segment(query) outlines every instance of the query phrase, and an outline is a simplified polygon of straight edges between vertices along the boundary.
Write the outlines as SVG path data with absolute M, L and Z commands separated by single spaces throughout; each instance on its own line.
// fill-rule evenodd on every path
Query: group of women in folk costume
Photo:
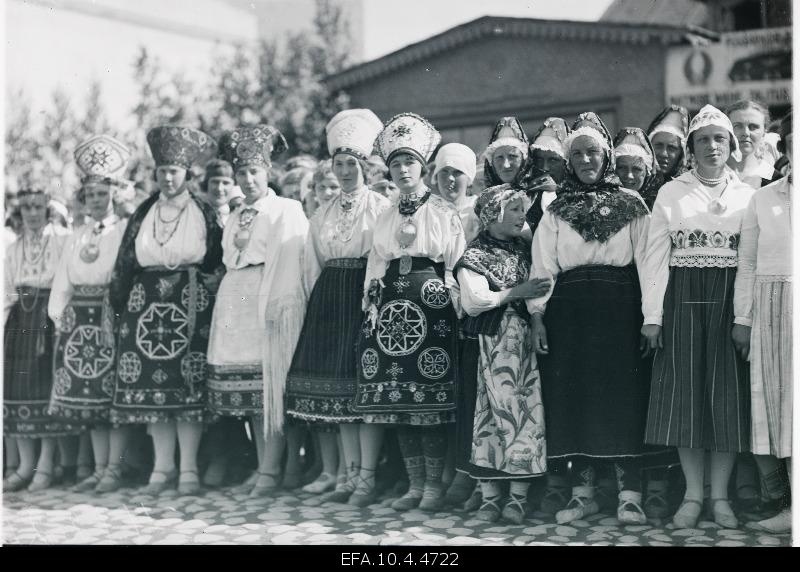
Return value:
M 736 454 L 753 451 L 778 515 L 754 526 L 774 532 L 788 527 L 786 459 L 790 449 L 790 268 L 788 257 L 790 175 L 757 192 L 737 176 L 771 178 L 759 142 L 762 107 L 741 103 L 727 115 L 708 105 L 690 122 L 685 109 L 669 106 L 645 130 L 625 127 L 613 138 L 597 114 L 584 113 L 570 126 L 561 118 L 548 118 L 530 142 L 516 117 L 500 119 L 483 154 L 486 189 L 478 198 L 466 196 L 477 170 L 477 155 L 458 142 L 439 146 L 441 136 L 426 119 L 404 112 L 383 124 L 369 109 L 340 111 L 325 128 L 330 158 L 311 178 L 322 199 L 309 222 L 300 202 L 278 196 L 269 186 L 272 156 L 287 148 L 283 135 L 270 125 L 243 126 L 215 140 L 196 129 L 167 125 L 148 133 L 158 190 L 124 224 L 111 212 L 111 197 L 124 181 L 128 150 L 109 136 L 93 136 L 76 150 L 77 165 L 85 174 L 80 196 L 92 219 L 69 238 L 46 223 L 44 193 L 21 193 L 24 236 L 10 248 L 6 258 L 5 431 L 20 452 L 20 466 L 3 481 L 5 490 L 49 487 L 58 437 L 91 429 L 96 471 L 79 482 L 78 490 L 112 491 L 120 486 L 120 466 L 132 425 L 146 424 L 154 445 L 154 467 L 144 492 L 155 495 L 174 487 L 186 495 L 201 490 L 196 457 L 205 426 L 226 418 L 251 420 L 259 469 L 236 490 L 254 497 L 269 494 L 289 478 L 282 459 L 305 426 L 316 428 L 324 470 L 303 489 L 331 501 L 366 507 L 377 499 L 376 473 L 388 427 L 396 431 L 409 488 L 390 505 L 397 510 L 439 510 L 449 502 L 465 502 L 482 520 L 524 522 L 531 479 L 547 475 L 541 508 L 563 524 L 592 515 L 610 503 L 606 475 L 615 480 L 617 519 L 630 525 L 669 515 L 664 468 L 677 448 L 687 490 L 672 520 L 679 527 L 695 527 L 703 508 L 705 453 L 710 450 L 710 516 L 723 527 L 739 526 L 726 492 Z M 244 196 L 239 207 L 198 200 L 187 189 L 192 167 L 216 152 L 203 181 L 207 194 L 235 181 Z M 394 202 L 367 188 L 368 160 L 375 148 L 400 194 Z M 444 490 L 449 441 L 459 476 Z M 791 121 L 786 120 L 781 135 L 791 141 Z M 33 437 L 42 439 L 38 460 Z

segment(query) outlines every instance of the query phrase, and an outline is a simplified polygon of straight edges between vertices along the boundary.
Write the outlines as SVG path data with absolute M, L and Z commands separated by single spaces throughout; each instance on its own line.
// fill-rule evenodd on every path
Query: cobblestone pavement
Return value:
M 552 517 L 535 512 L 524 525 L 489 524 L 472 519 L 471 514 L 456 510 L 432 514 L 419 511 L 398 512 L 387 506 L 391 498 L 363 509 L 332 503 L 318 505 L 318 498 L 308 494 L 280 491 L 275 496 L 252 500 L 229 489 L 210 490 L 197 497 L 178 497 L 175 490 L 157 498 L 142 495 L 137 489 L 124 489 L 112 494 L 97 496 L 56 488 L 38 493 L 6 493 L 3 502 L 3 542 L 7 544 L 196 544 L 200 545 L 253 544 L 450 545 L 612 545 L 688 546 L 790 546 L 790 535 L 767 535 L 745 530 L 725 530 L 711 522 L 701 521 L 696 529 L 674 530 L 672 526 L 656 523 L 638 526 L 622 526 L 611 516 L 600 514 L 567 526 L 556 525 Z

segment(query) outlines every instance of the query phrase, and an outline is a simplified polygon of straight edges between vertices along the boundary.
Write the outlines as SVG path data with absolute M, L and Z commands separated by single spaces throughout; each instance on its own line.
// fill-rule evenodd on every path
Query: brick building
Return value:
M 482 17 L 375 60 L 355 66 L 329 78 L 329 87 L 349 93 L 352 107 L 369 107 L 384 119 L 403 111 L 414 111 L 428 118 L 441 130 L 445 141 L 460 141 L 479 151 L 485 146 L 493 123 L 503 115 L 517 115 L 529 131 L 534 131 L 545 117 L 555 115 L 571 119 L 580 111 L 593 110 L 600 113 L 612 131 L 627 125 L 645 125 L 664 105 L 665 59 L 670 46 L 708 43 L 716 37 L 715 33 L 691 27 L 609 22 L 578 22 L 496 17 Z

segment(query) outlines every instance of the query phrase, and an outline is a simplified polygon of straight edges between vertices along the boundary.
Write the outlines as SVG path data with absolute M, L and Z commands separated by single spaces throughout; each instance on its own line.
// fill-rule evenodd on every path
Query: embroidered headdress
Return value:
M 576 139 L 582 136 L 588 136 L 594 140 L 605 150 L 611 164 L 609 166 L 612 173 L 615 167 L 613 157 L 613 153 L 611 153 L 612 141 L 610 133 L 605 125 L 599 117 L 593 112 L 581 113 L 573 125 L 572 129 L 565 142 L 565 147 L 569 156 L 569 150 Z
M 203 158 L 212 155 L 216 148 L 216 142 L 209 136 L 201 131 L 192 128 L 172 125 L 166 125 L 152 128 L 147 135 L 147 142 L 149 146 L 157 167 L 167 165 L 175 165 L 188 169 L 194 164 L 203 163 Z
M 703 127 L 714 126 L 720 127 L 728 131 L 730 140 L 731 157 L 738 162 L 742 160 L 742 156 L 737 139 L 734 133 L 732 124 L 730 120 L 722 111 L 707 103 L 691 121 L 687 139 L 691 138 L 692 134 Z
M 655 173 L 655 160 L 653 148 L 649 140 L 642 129 L 634 127 L 627 127 L 620 130 L 614 140 L 614 155 L 618 158 L 623 156 L 640 158 L 644 163 L 649 175 Z
M 649 211 L 641 198 L 634 193 L 624 190 L 615 172 L 615 161 L 610 133 L 600 118 L 593 112 L 581 113 L 572 127 L 573 131 L 568 138 L 569 147 L 576 138 L 585 135 L 597 141 L 606 152 L 605 166 L 601 177 L 593 183 L 583 183 L 575 173 L 569 160 L 567 174 L 557 196 L 549 206 L 547 210 L 567 223 L 588 242 L 592 241 L 605 242 L 635 218 L 647 215 Z
M 647 130 L 648 137 L 652 139 L 655 134 L 662 132 L 668 133 L 677 136 L 684 145 L 688 136 L 689 126 L 689 114 L 685 107 L 679 106 L 673 104 L 662 110 L 651 123 Z
M 280 131 L 269 125 L 262 124 L 254 126 L 244 126 L 224 134 L 220 140 L 220 157 L 230 163 L 235 171 L 242 167 L 254 165 L 264 167 L 271 166 L 271 157 L 288 149 L 286 141 Z
M 407 153 L 426 165 L 433 151 L 441 140 L 441 135 L 425 118 L 413 113 L 401 113 L 393 117 L 386 123 L 376 139 L 376 147 L 378 152 L 388 166 L 393 157 L 400 153 Z
M 544 122 L 535 136 L 533 141 L 530 146 L 531 151 L 536 149 L 555 153 L 566 160 L 568 150 L 565 144 L 569 133 L 569 129 L 564 119 L 557 117 L 549 117 Z
M 76 147 L 74 155 L 77 166 L 82 173 L 82 180 L 84 184 L 90 182 L 101 182 L 114 184 L 126 187 L 130 182 L 125 178 L 125 172 L 131 156 L 130 150 L 121 142 L 107 135 L 94 135 Z
M 337 113 L 326 126 L 327 145 L 330 156 L 340 153 L 350 154 L 359 159 L 366 160 L 372 152 L 375 140 L 384 126 L 375 113 L 368 109 L 349 109 Z

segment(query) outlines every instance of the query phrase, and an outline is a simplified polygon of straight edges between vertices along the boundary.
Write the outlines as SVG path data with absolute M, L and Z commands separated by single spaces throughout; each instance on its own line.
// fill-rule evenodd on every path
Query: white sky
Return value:
M 180 71 L 191 79 L 203 79 L 216 49 L 213 42 L 172 34 L 145 26 L 108 20 L 65 8 L 82 6 L 102 10 L 110 8 L 142 18 L 175 23 L 179 26 L 204 29 L 252 41 L 257 34 L 256 19 L 230 4 L 246 5 L 257 0 L 99 0 L 1 0 L 5 13 L 3 32 L 5 96 L 16 94 L 20 88 L 32 102 L 34 113 L 49 109 L 51 92 L 58 87 L 66 91 L 81 108 L 90 81 L 98 78 L 102 82 L 105 105 L 111 121 L 121 129 L 127 128 L 132 122 L 131 111 L 136 102 L 131 66 L 140 44 L 146 44 L 168 71 Z M 363 0 L 364 59 L 370 60 L 484 15 L 540 18 L 597 20 L 612 0 L 409 0 L 393 2 L 386 0 Z M 301 0 L 306 6 L 297 5 L 297 11 L 311 11 L 312 0 Z

